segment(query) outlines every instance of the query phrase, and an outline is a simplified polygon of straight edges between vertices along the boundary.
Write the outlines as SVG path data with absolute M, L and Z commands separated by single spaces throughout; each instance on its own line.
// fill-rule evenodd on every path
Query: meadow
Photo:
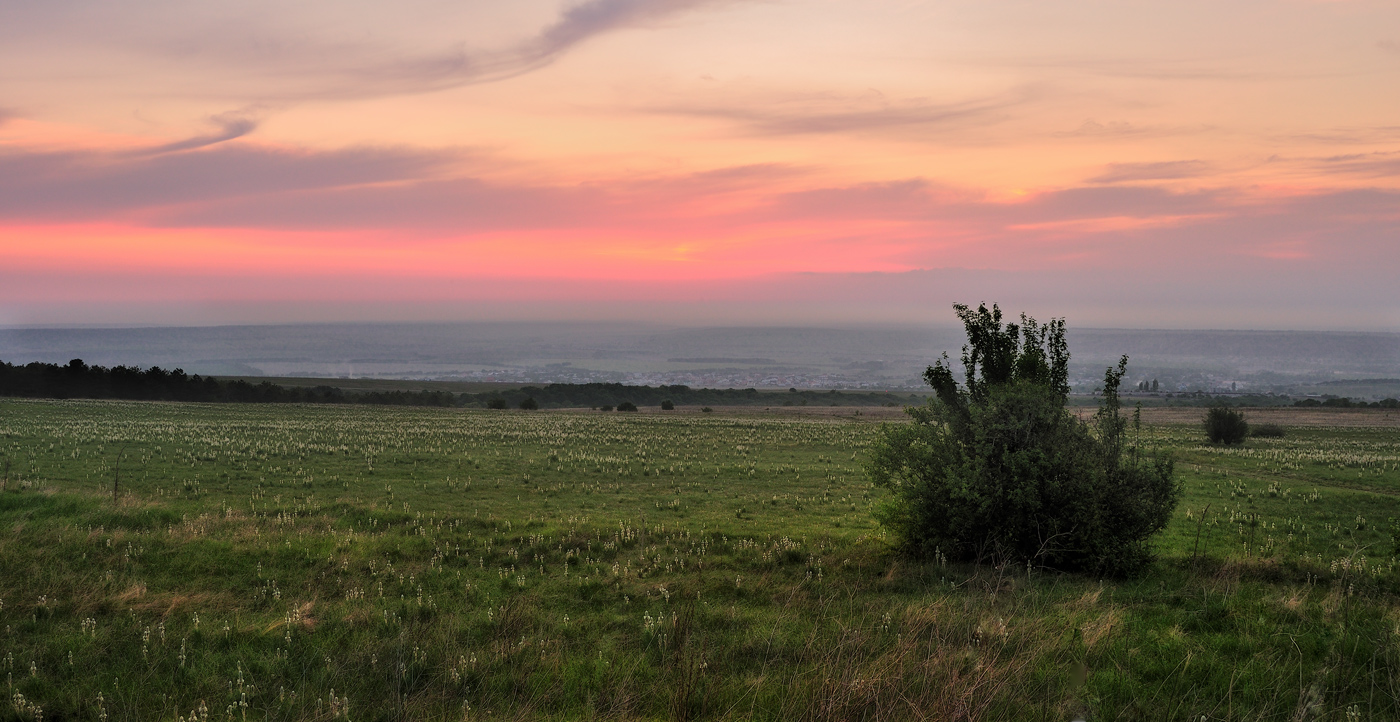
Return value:
M 449 720 L 504 719 L 1015 720 L 1400 720 L 1400 570 L 1396 566 L 1400 431 L 1387 416 L 1365 423 L 1291 425 L 1283 438 L 1252 439 L 1242 447 L 1212 447 L 1188 417 L 1146 424 L 1134 443 L 1173 452 L 1185 494 L 1148 574 L 1131 580 L 1085 578 L 1037 568 L 916 562 L 900 556 L 870 515 L 881 498 L 862 472 L 862 456 L 888 412 L 791 415 L 736 410 L 620 413 L 381 407 L 0 400 L 0 664 L 6 680 L 3 720 Z

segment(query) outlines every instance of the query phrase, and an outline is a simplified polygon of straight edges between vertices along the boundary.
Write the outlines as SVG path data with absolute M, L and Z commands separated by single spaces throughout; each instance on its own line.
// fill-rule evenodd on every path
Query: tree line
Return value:
M 639 406 L 663 406 L 668 400 L 673 405 L 700 406 L 714 405 L 745 406 L 899 406 L 920 401 L 918 395 L 902 395 L 886 392 L 791 390 L 784 392 L 759 391 L 753 388 L 739 389 L 694 388 L 684 385 L 637 386 L 618 383 L 595 383 L 581 384 L 551 384 L 541 387 L 527 386 L 516 389 L 461 395 L 463 406 L 489 406 L 493 400 L 503 400 L 508 408 L 517 408 L 528 399 L 533 399 L 540 408 L 591 408 L 614 407 L 629 403 Z
M 875 392 L 796 391 L 763 393 L 754 389 L 697 389 L 682 385 L 636 386 L 614 383 L 554 384 L 458 395 L 447 391 L 348 391 L 329 385 L 301 387 L 188 374 L 181 369 L 166 370 L 156 366 L 149 367 L 89 365 L 77 358 L 64 365 L 38 362 L 20 365 L 0 361 L 0 397 L 71 398 L 235 403 L 300 403 L 499 408 L 521 408 L 521 403 L 532 399 L 535 408 L 603 408 L 633 404 L 641 406 L 690 405 L 896 406 L 918 401 L 918 396 Z
M 211 376 L 189 375 L 181 369 L 168 370 L 155 366 L 144 368 L 120 365 L 111 367 L 90 366 L 78 358 L 65 365 L 38 363 L 19 365 L 0 362 L 0 396 L 62 399 L 73 398 L 234 403 L 316 403 L 329 404 L 352 403 L 419 406 L 457 406 L 457 397 L 449 392 L 433 391 L 381 391 L 349 393 L 332 386 L 290 387 L 265 382 L 255 384 L 244 380 L 222 380 Z

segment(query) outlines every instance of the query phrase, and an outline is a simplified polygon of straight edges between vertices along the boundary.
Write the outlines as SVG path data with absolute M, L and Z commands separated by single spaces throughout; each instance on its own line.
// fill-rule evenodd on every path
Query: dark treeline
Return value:
M 630 402 L 639 406 L 660 406 L 664 400 L 677 405 L 857 406 L 900 405 L 918 401 L 915 395 L 902 396 L 884 392 L 850 392 L 818 391 L 760 392 L 754 389 L 694 389 L 687 386 L 629 386 L 617 383 L 555 384 L 475 394 L 455 394 L 445 391 L 345 391 L 333 386 L 295 387 L 186 374 L 182 369 L 89 366 L 78 358 L 65 365 L 32 363 L 23 366 L 0 362 L 0 396 L 38 398 L 75 398 L 235 403 L 297 403 L 491 407 L 492 400 L 517 409 L 524 400 L 533 398 L 539 408 L 597 408 Z
M 65 365 L 35 363 L 19 366 L 0 361 L 0 397 L 116 399 L 232 403 L 280 403 L 361 404 L 490 408 L 493 402 L 513 409 L 532 398 L 538 408 L 612 408 L 627 402 L 640 406 L 659 406 L 666 400 L 678 406 L 897 406 L 921 403 L 919 395 L 866 391 L 824 391 L 791 389 L 786 392 L 728 389 L 692 388 L 684 385 L 634 386 L 615 383 L 554 384 L 472 394 L 441 391 L 348 391 L 332 386 L 287 386 L 186 374 L 182 369 L 89 366 L 77 358 Z M 1226 397 L 1199 392 L 1167 395 L 1151 405 L 1182 406 L 1226 405 L 1251 407 L 1282 406 L 1345 408 L 1400 408 L 1395 398 L 1372 402 L 1336 397 L 1300 400 L 1281 395 L 1249 395 Z
M 678 406 L 738 405 L 753 406 L 861 406 L 905 405 L 919 402 L 920 397 L 913 395 L 901 395 L 885 392 L 790 390 L 786 392 L 761 392 L 754 389 L 698 389 L 683 385 L 633 386 L 616 383 L 589 383 L 585 384 L 552 384 L 542 387 L 528 386 L 512 390 L 462 395 L 462 406 L 488 406 L 493 399 L 505 400 L 507 407 L 516 408 L 527 399 L 533 399 L 542 408 L 599 408 L 629 402 L 639 406 L 659 406 L 666 400 Z
M 1340 397 L 1309 398 L 1299 399 L 1285 395 L 1255 394 L 1233 396 L 1215 395 L 1199 392 L 1179 394 L 1173 398 L 1169 396 L 1163 405 L 1168 406 L 1184 406 L 1207 407 L 1225 406 L 1244 407 L 1272 407 L 1291 406 L 1295 407 L 1350 408 L 1360 409 L 1371 408 L 1400 408 L 1400 402 L 1393 398 L 1369 402 L 1363 400 Z
M 0 362 L 0 396 L 39 398 L 73 398 L 246 403 L 355 403 L 422 406 L 456 406 L 457 398 L 449 392 L 411 391 L 371 392 L 349 394 L 332 386 L 286 387 L 266 382 L 255 384 L 240 380 L 220 380 L 213 377 L 186 374 L 182 369 L 89 366 L 77 358 L 64 365 L 33 363 L 21 366 Z
M 1201 408 L 1222 407 L 1260 408 L 1267 407 L 1294 407 L 1351 408 L 1355 409 L 1374 408 L 1400 408 L 1400 401 L 1394 398 L 1372 401 L 1342 397 L 1305 398 L 1301 399 L 1284 394 L 1212 394 L 1207 392 L 1198 391 L 1145 396 L 1135 395 L 1131 392 L 1121 395 L 1126 403 L 1138 402 L 1147 407 L 1196 407 Z M 1078 395 L 1070 399 L 1073 406 L 1092 406 L 1097 397 Z
M 1400 408 L 1400 400 L 1393 398 L 1388 398 L 1379 401 L 1369 402 L 1341 397 L 1329 397 L 1321 400 L 1310 398 L 1296 401 L 1293 405 L 1297 407 L 1351 408 L 1387 408 L 1391 409 Z

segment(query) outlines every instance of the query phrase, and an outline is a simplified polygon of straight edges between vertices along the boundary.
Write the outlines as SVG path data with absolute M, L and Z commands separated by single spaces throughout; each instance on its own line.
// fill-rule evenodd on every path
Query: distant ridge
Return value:
M 65 363 L 76 357 L 101 366 L 156 366 L 215 376 L 440 380 L 520 384 L 613 383 L 723 388 L 874 388 L 923 390 L 922 371 L 945 352 L 956 365 L 964 341 L 962 329 L 936 326 L 770 327 L 684 327 L 575 321 L 571 323 L 369 323 L 215 327 L 0 329 L 0 357 L 13 363 Z M 1286 391 L 1293 386 L 1349 379 L 1392 379 L 1400 376 L 1400 332 L 1150 330 L 1069 327 L 1068 334 L 1071 356 L 1071 381 L 1087 391 L 1102 380 L 1103 369 L 1124 354 L 1129 355 L 1129 383 L 1158 380 L 1164 391 Z
M 720 357 L 694 357 L 692 358 L 669 358 L 667 362 L 680 363 L 728 363 L 751 364 L 777 364 L 778 362 L 770 358 L 742 358 Z

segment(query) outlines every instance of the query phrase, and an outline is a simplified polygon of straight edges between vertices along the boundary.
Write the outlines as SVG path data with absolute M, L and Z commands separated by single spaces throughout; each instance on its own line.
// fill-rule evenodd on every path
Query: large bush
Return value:
M 946 355 L 924 373 L 935 394 L 925 406 L 908 408 L 913 424 L 885 424 L 867 465 L 873 481 L 893 492 L 879 516 L 909 553 L 928 558 L 1009 563 L 1119 575 L 1138 571 L 1150 558 L 1148 539 L 1166 525 L 1180 495 L 1169 457 L 1144 453 L 1128 434 L 1128 422 L 1121 417 L 1117 389 L 1126 370 L 1127 357 L 1105 372 L 1103 399 L 1091 424 L 1081 421 L 1065 408 L 1068 392 L 1068 352 L 1063 319 L 1042 325 L 1022 314 L 1022 323 L 1003 323 L 1000 308 L 954 306 L 969 336 L 962 355 L 966 383 L 957 384 Z
M 1208 440 L 1213 443 L 1228 444 L 1242 443 L 1249 434 L 1249 426 L 1242 412 L 1234 410 L 1222 405 L 1213 407 L 1208 410 L 1203 420 L 1203 424 Z

